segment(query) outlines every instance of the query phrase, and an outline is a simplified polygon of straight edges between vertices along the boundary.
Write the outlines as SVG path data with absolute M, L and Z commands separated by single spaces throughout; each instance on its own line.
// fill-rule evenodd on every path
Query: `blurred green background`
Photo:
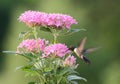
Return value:
M 82 31 L 75 34 L 71 36 L 61 37 L 59 38 L 60 42 L 65 43 L 69 46 L 72 45 L 77 45 L 81 38 L 87 36 L 86 48 L 91 47 L 101 46 L 102 48 L 95 52 L 88 55 L 89 59 L 91 59 L 92 63 L 93 64 L 89 65 L 84 64 L 81 60 L 79 63 L 80 68 L 78 70 L 81 76 L 86 78 L 88 80 L 86 83 L 82 81 L 78 84 L 120 84 L 120 28 L 120 0 L 0 0 L 0 51 L 5 50 L 16 50 L 16 48 L 20 41 L 18 39 L 18 34 L 22 31 L 26 31 L 27 27 L 24 23 L 19 23 L 17 19 L 21 13 L 22 13 L 27 10 L 36 10 L 51 13 L 61 13 L 68 14 L 74 17 L 79 23 L 78 25 L 74 25 L 71 27 L 76 28 L 84 28 L 88 30 L 86 32 Z M 26 83 L 32 79 L 24 77 L 24 72 L 20 71 L 21 70 L 15 71 L 15 68 L 18 66 L 24 65 L 26 61 L 23 57 L 18 56 L 14 55 L 8 55 L 0 53 L 0 84 L 28 84 Z M 41 31 L 41 36 L 46 38 L 49 39 L 49 34 L 42 32 Z

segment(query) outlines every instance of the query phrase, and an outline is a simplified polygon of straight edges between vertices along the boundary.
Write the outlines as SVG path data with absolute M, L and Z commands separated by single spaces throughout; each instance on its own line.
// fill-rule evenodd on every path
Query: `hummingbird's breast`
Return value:
M 77 56 L 81 58 L 81 53 L 78 48 L 75 48 L 74 51 L 75 52 Z

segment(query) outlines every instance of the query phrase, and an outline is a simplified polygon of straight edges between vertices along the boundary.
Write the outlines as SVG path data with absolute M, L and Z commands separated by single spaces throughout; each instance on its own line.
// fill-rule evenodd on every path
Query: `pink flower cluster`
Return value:
M 19 53 L 28 52 L 36 52 L 43 51 L 45 47 L 48 43 L 48 41 L 43 40 L 45 39 L 40 39 L 40 38 L 36 40 L 35 39 L 31 39 L 23 40 L 19 45 L 17 48 L 17 52 Z
M 20 22 L 23 22 L 27 24 L 27 25 L 31 27 L 35 26 L 46 27 L 52 28 L 63 29 L 68 28 L 69 29 L 70 28 L 72 24 L 77 24 L 77 21 L 72 17 L 68 15 L 60 14 L 48 14 L 43 12 L 35 11 L 29 11 L 31 10 L 27 11 L 21 14 L 18 19 Z
M 45 25 L 44 21 L 46 20 L 47 16 L 47 14 L 43 12 L 33 11 L 26 11 L 20 15 L 18 19 L 20 22 L 24 22 L 25 23 L 29 26 L 31 27 L 38 26 Z
M 48 57 L 49 56 L 54 57 L 58 56 L 56 57 L 62 57 L 69 53 L 70 52 L 67 47 L 66 45 L 59 43 L 57 44 L 53 44 L 46 47 L 45 48 L 43 52 L 44 52 L 43 57 Z
M 47 25 L 51 27 L 53 27 L 61 29 L 70 28 L 72 24 L 77 24 L 76 20 L 74 19 L 72 19 L 74 18 L 68 15 L 58 14 L 49 14 L 48 17 Z
M 76 58 L 75 57 L 70 55 L 71 56 L 68 56 L 65 60 L 63 64 L 66 66 L 72 66 L 76 64 Z

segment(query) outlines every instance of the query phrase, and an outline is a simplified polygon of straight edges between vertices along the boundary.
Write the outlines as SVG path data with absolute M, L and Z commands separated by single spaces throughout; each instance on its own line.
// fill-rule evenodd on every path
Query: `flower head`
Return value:
M 72 66 L 76 64 L 76 58 L 75 57 L 70 55 L 70 56 L 67 57 L 63 63 L 65 66 Z
M 72 19 L 74 18 L 68 15 L 60 14 L 49 14 L 48 19 L 48 24 L 47 25 L 54 28 L 54 27 L 60 29 L 70 28 L 72 24 L 77 24 L 77 21 L 74 19 Z
M 28 26 L 33 27 L 35 26 L 46 27 L 57 29 L 69 29 L 70 28 L 72 24 L 77 24 L 77 21 L 72 17 L 68 15 L 61 14 L 57 14 L 53 13 L 54 14 L 48 14 L 43 12 L 35 11 L 29 11 L 31 10 L 27 11 L 21 14 L 18 19 L 20 22 L 23 22 L 27 24 Z
M 36 52 L 34 53 L 41 51 L 43 51 L 47 43 L 48 42 L 43 39 L 36 39 L 38 40 L 32 39 L 26 39 L 28 40 L 23 40 L 19 45 L 17 48 L 17 52 L 21 53 L 24 52 Z
M 64 56 L 70 52 L 67 47 L 66 45 L 59 43 L 57 44 L 53 44 L 46 47 L 45 46 L 43 57 L 49 57 L 47 56 L 55 57 L 53 56 L 62 57 Z
M 18 19 L 20 22 L 24 22 L 25 23 L 29 26 L 31 27 L 38 26 L 43 26 L 44 25 L 44 21 L 47 19 L 45 19 L 47 16 L 47 14 L 43 12 L 36 11 L 32 11 L 28 10 L 30 11 L 26 11 L 20 15 Z

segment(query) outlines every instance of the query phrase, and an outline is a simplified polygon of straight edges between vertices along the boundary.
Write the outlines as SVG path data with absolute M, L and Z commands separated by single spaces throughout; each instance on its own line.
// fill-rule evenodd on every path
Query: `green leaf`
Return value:
M 34 82 L 30 82 L 27 84 L 37 84 Z
M 68 68 L 66 68 L 60 71 L 60 75 L 62 76 L 70 72 L 70 69 Z
M 16 70 L 23 69 L 21 70 L 27 69 L 31 69 L 32 68 L 32 64 L 28 63 L 30 64 L 26 65 L 16 67 Z
M 50 28 L 42 27 L 39 29 L 46 32 L 50 32 L 51 34 L 51 32 Z
M 19 54 L 19 53 L 17 54 L 23 56 L 31 61 L 35 58 L 36 60 L 37 57 L 31 53 L 27 53 Z
M 33 53 L 27 53 L 19 54 L 21 53 L 16 53 L 16 51 L 2 51 L 2 53 L 11 54 L 17 54 L 25 57 L 31 60 L 33 58 L 37 58 L 33 55 L 31 54 Z
M 86 29 L 83 29 L 77 28 L 75 29 L 70 29 L 64 34 L 66 35 L 70 35 L 74 33 L 76 33 L 80 31 L 86 31 Z
M 75 81 L 71 81 L 72 84 L 77 84 L 79 83 Z
M 37 58 L 36 56 L 31 53 L 22 53 L 24 54 L 20 54 L 26 57 Z
M 59 74 L 60 76 L 72 74 L 79 74 L 77 71 L 76 72 L 74 67 L 69 68 L 71 67 L 67 67 L 65 68 L 64 66 L 64 69 L 59 70 Z
M 29 65 L 21 67 L 23 69 L 21 70 L 27 71 L 28 70 L 32 70 L 32 65 Z
M 24 72 L 26 72 L 25 76 L 36 76 L 37 75 L 36 70 L 32 65 L 28 65 L 21 68 Z
M 32 61 L 33 58 L 38 58 L 35 56 L 31 54 L 33 53 L 27 53 L 19 54 L 21 53 L 16 53 L 16 51 L 2 51 L 2 53 L 11 54 L 15 54 L 23 56 L 31 61 Z
M 26 33 L 27 32 L 20 32 L 19 35 L 19 40 L 23 38 Z
M 88 81 L 84 78 L 76 75 L 70 75 L 66 78 L 70 81 L 75 80 L 84 80 L 85 82 Z
M 23 68 L 24 67 L 26 66 L 20 66 L 15 68 L 17 69 L 15 70 L 19 70 Z
M 22 39 L 26 39 L 27 38 L 32 34 L 31 31 L 27 31 L 29 32 L 21 32 L 19 35 L 19 40 Z
M 75 29 L 69 29 L 68 32 L 75 33 L 81 31 L 86 31 L 86 29 L 82 29 L 78 28 L 80 29 L 77 28 Z
M 11 54 L 17 54 L 16 51 L 2 51 L 2 53 Z

